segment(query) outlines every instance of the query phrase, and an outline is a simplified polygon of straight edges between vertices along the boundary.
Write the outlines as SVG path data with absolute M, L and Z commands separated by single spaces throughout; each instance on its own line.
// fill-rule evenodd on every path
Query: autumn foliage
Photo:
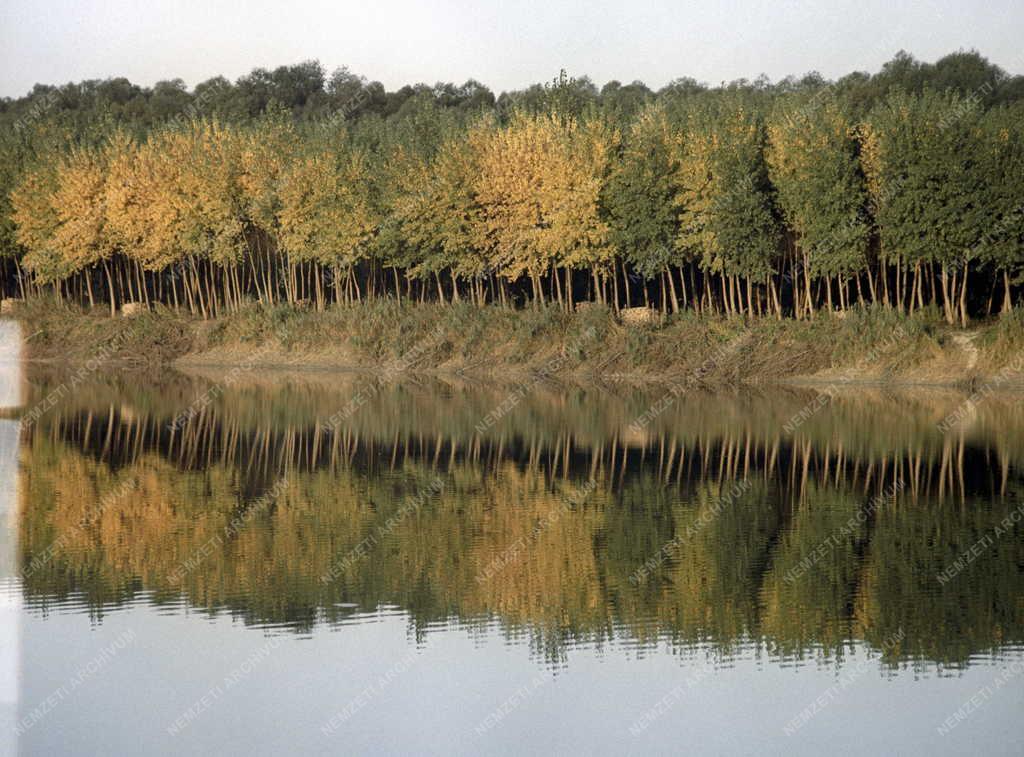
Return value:
M 460 300 L 507 305 L 552 302 L 569 311 L 583 300 L 618 308 L 642 304 L 678 311 L 800 318 L 872 303 L 904 311 L 939 306 L 950 323 L 995 310 L 1011 311 L 1024 273 L 1024 118 L 1018 101 L 982 107 L 979 97 L 949 89 L 891 90 L 867 103 L 827 86 L 770 90 L 748 85 L 709 89 L 668 88 L 657 97 L 615 90 L 599 101 L 579 82 L 561 77 L 526 100 L 456 112 L 424 97 L 385 120 L 374 114 L 302 120 L 271 107 L 247 120 L 194 113 L 147 129 L 66 130 L 39 124 L 17 154 L 4 222 L 4 291 L 31 294 L 45 291 L 86 304 L 160 303 L 210 318 L 252 303 L 327 306 L 373 298 Z

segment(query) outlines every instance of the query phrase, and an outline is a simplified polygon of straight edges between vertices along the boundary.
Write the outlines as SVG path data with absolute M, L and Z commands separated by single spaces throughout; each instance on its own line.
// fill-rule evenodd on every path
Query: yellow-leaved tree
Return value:
M 106 221 L 105 188 L 109 150 L 89 147 L 75 147 L 54 168 L 42 167 L 28 173 L 12 196 L 19 241 L 28 251 L 23 262 L 40 283 L 56 283 L 55 291 L 60 295 L 59 282 L 102 262 L 105 266 L 115 250 L 115 242 L 111 236 Z M 85 275 L 90 301 L 93 301 L 91 277 Z
M 58 213 L 52 200 L 57 183 L 57 166 L 49 162 L 44 162 L 24 174 L 20 182 L 11 193 L 11 199 L 16 230 L 15 239 L 27 250 L 21 264 L 33 274 L 38 283 L 57 282 L 68 273 L 67 267 L 58 253 L 53 241 L 59 222 Z
M 481 208 L 481 235 L 491 256 L 491 265 L 510 281 L 525 275 L 530 278 L 535 302 L 543 302 L 542 276 L 558 266 L 604 265 L 610 254 L 607 227 L 598 213 L 598 199 L 615 133 L 594 123 L 584 128 L 574 119 L 549 115 L 533 116 L 517 113 L 508 127 L 494 132 L 482 147 L 475 191 Z M 555 276 L 555 295 L 562 301 L 560 281 Z M 565 300 L 571 304 L 571 294 Z
M 365 153 L 347 145 L 335 143 L 316 147 L 303 156 L 297 157 L 281 178 L 279 222 L 281 246 L 296 261 L 313 263 L 319 273 L 319 266 L 330 266 L 334 273 L 334 287 L 337 295 L 342 270 L 346 273 L 346 290 L 351 298 L 352 269 L 365 254 L 367 242 L 371 239 L 378 222 L 369 199 L 369 173 Z M 317 274 L 315 290 L 318 306 L 323 306 L 324 296 Z
M 601 194 L 610 173 L 612 156 L 620 140 L 620 134 L 601 119 L 593 118 L 579 123 L 572 119 L 563 125 L 563 160 L 548 163 L 550 191 L 545 195 L 550 202 L 548 210 L 550 224 L 546 236 L 547 246 L 555 251 L 556 264 L 564 268 L 566 290 L 565 302 L 569 310 L 573 308 L 572 270 L 588 270 L 593 277 L 595 294 L 602 303 L 608 299 L 605 292 L 608 275 L 613 272 L 614 248 L 610 240 L 610 228 L 601 215 Z M 556 294 L 562 296 L 556 271 Z
M 279 189 L 283 177 L 298 153 L 299 137 L 291 120 L 275 116 L 263 120 L 239 136 L 239 156 L 240 164 L 239 183 L 248 225 L 247 233 L 248 261 L 253 283 L 259 298 L 273 305 L 278 267 L 274 259 L 278 252 L 280 233 L 279 217 L 282 207 Z M 290 260 L 287 265 L 289 274 L 285 276 L 286 292 L 292 294 L 295 281 Z

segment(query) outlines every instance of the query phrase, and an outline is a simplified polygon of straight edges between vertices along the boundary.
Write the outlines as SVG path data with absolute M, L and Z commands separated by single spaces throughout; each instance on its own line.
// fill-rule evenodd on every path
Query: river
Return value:
M 995 392 L 975 397 L 941 389 L 747 388 L 716 392 L 514 381 L 499 386 L 462 379 L 377 378 L 355 374 L 222 372 L 194 375 L 72 371 L 29 366 L 20 409 L 5 419 L 6 546 L 14 557 L 1 591 L 18 675 L 12 688 L 15 749 L 27 755 L 200 754 L 1021 754 L 1024 748 L 1024 405 L 1020 396 Z

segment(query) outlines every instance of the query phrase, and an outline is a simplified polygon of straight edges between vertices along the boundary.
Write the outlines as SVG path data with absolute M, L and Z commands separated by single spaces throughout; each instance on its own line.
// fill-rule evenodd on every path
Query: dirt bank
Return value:
M 1024 317 L 1018 314 L 961 331 L 945 325 L 933 310 L 907 316 L 879 309 L 850 312 L 844 318 L 822 316 L 813 321 L 701 318 L 689 313 L 650 325 L 624 325 L 605 308 L 593 307 L 573 315 L 553 309 L 513 311 L 494 307 L 480 309 L 467 305 L 404 304 L 382 301 L 323 312 L 254 306 L 218 320 L 201 321 L 165 309 L 122 319 L 46 303 L 27 304 L 17 315 L 23 324 L 28 359 L 109 365 L 120 363 L 159 365 L 457 373 L 482 377 L 544 374 L 551 377 L 587 377 L 634 383 L 684 382 L 702 384 L 796 382 L 922 384 L 970 387 L 989 383 L 1001 388 L 1024 386 Z

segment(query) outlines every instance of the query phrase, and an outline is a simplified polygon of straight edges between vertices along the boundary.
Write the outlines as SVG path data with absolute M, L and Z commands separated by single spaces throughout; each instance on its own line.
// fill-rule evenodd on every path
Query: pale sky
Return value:
M 712 84 L 765 73 L 773 80 L 817 70 L 830 79 L 855 70 L 875 71 L 901 47 L 928 62 L 954 50 L 974 48 L 1011 73 L 1024 73 L 1024 56 L 1020 40 L 1024 27 L 1024 3 L 1020 0 L 803 0 L 708 1 L 544 0 L 335 1 L 325 0 L 205 0 L 2 0 L 0 7 L 0 96 L 22 96 L 36 83 L 56 84 L 122 75 L 146 87 L 159 80 L 180 77 L 190 86 L 218 74 L 233 80 L 255 68 L 319 59 L 328 72 L 341 65 L 393 89 L 408 83 L 477 79 L 498 92 L 552 79 L 564 67 L 572 76 L 589 75 L 598 86 L 614 78 L 626 83 L 638 78 L 656 89 L 676 77 L 689 76 Z

